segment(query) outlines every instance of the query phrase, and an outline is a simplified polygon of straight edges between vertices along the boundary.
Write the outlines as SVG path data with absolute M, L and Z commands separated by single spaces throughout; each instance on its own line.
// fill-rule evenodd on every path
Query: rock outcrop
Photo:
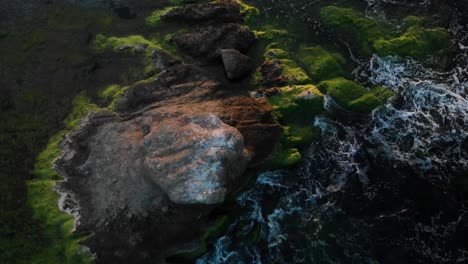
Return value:
M 201 26 L 191 31 L 176 33 L 171 39 L 174 43 L 179 51 L 192 58 L 203 61 L 213 62 L 220 58 L 220 50 L 225 49 L 234 49 L 243 53 L 247 52 L 248 48 L 252 45 L 255 39 L 254 33 L 246 27 L 239 24 L 231 23 L 225 23 L 225 24 Z
M 184 63 L 157 49 L 153 54 L 155 67 L 163 70 L 154 81 L 141 82 L 127 89 L 116 104 L 117 114 L 107 110 L 89 114 L 79 126 L 62 141 L 62 154 L 55 162 L 56 169 L 67 180 L 57 185 L 59 192 L 69 194 L 65 200 L 66 210 L 79 213 L 80 219 L 77 225 L 78 230 L 96 234 L 84 243 L 94 250 L 102 262 L 135 258 L 146 262 L 148 255 L 160 261 L 183 241 L 190 241 L 199 236 L 206 222 L 201 221 L 212 209 L 214 204 L 219 204 L 245 181 L 244 173 L 248 165 L 254 165 L 269 157 L 281 133 L 281 128 L 273 118 L 272 109 L 264 99 L 254 99 L 227 88 L 207 71 L 197 66 Z M 152 248 L 142 249 L 147 241 L 152 241 Z M 102 248 L 101 241 L 106 241 L 106 248 Z
M 121 121 L 112 112 L 104 111 L 90 114 L 75 131 L 66 137 L 62 144 L 63 154 L 55 163 L 58 170 L 68 180 L 58 185 L 61 190 L 73 192 L 81 207 L 80 212 L 83 225 L 98 225 L 103 219 L 110 220 L 116 219 L 123 213 L 128 216 L 142 217 L 149 212 L 161 210 L 164 206 L 164 201 L 179 204 L 214 204 L 223 202 L 226 195 L 232 188 L 245 169 L 250 157 L 248 151 L 244 147 L 243 137 L 238 130 L 225 124 L 214 114 L 199 114 L 185 113 L 176 107 L 147 112 L 142 115 L 129 120 Z

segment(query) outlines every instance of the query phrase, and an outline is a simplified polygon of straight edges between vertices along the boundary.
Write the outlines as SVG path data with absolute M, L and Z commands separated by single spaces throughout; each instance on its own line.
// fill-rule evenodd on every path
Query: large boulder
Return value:
M 64 191 L 72 191 L 81 207 L 80 212 L 84 225 L 114 220 L 123 212 L 129 216 L 140 216 L 162 208 L 164 203 L 171 202 L 179 204 L 220 204 L 244 171 L 250 158 L 248 152 L 244 147 L 244 141 L 240 131 L 223 123 L 216 115 L 184 113 L 183 109 L 169 109 L 167 110 L 149 111 L 141 116 L 125 121 L 120 121 L 108 112 L 100 112 L 89 115 L 75 132 L 70 134 L 62 143 L 63 155 L 55 162 L 57 170 L 66 177 L 66 181 L 57 186 Z M 170 199 L 164 202 L 166 196 Z
M 251 72 L 252 64 L 250 57 L 244 55 L 238 51 L 233 49 L 224 49 L 220 51 L 220 52 L 225 71 L 228 79 L 232 80 L 236 80 L 241 79 L 247 76 Z

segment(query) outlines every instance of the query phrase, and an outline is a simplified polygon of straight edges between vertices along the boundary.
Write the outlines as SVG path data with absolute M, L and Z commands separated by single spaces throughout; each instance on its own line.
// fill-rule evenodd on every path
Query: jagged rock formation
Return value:
M 199 27 L 192 31 L 175 33 L 171 40 L 173 41 L 179 51 L 193 58 L 200 60 L 212 62 L 220 58 L 220 49 L 235 49 L 243 53 L 247 52 L 248 48 L 252 45 L 255 39 L 254 33 L 250 30 L 242 25 L 230 23 L 225 24 L 211 25 Z

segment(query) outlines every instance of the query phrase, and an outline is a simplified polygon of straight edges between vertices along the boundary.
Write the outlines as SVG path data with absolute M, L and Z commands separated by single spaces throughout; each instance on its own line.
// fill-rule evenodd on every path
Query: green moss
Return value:
M 94 42 L 92 46 L 94 50 L 98 52 L 113 51 L 118 52 L 120 47 L 124 45 L 130 45 L 145 44 L 151 48 L 155 48 L 159 46 L 155 43 L 146 39 L 142 36 L 138 35 L 132 35 L 124 37 L 107 37 L 99 33 L 96 37 Z
M 395 96 L 395 92 L 392 90 L 388 88 L 381 86 L 376 86 L 378 87 L 374 87 L 371 89 L 371 93 L 378 98 L 381 102 L 385 103 L 389 99 Z
M 169 42 L 171 36 L 170 34 L 164 35 L 157 33 L 155 33 L 148 39 L 140 35 L 131 35 L 123 37 L 115 37 L 117 36 L 107 37 L 102 34 L 98 34 L 92 44 L 92 48 L 98 53 L 109 52 L 123 52 L 120 48 L 125 45 L 129 45 L 146 44 L 147 46 L 145 55 L 150 58 L 152 50 L 156 48 L 161 49 L 167 52 L 172 55 L 176 55 L 176 49 L 174 45 Z M 132 49 L 128 49 L 123 51 L 133 53 L 135 51 Z
M 108 106 L 106 107 L 111 110 L 115 110 L 116 103 L 121 96 L 130 86 L 124 86 L 113 84 L 115 85 L 110 85 L 103 90 L 99 93 L 99 97 L 103 100 L 104 104 Z
M 272 40 L 272 41 L 276 39 L 276 40 L 282 38 L 288 38 L 290 37 L 287 30 L 283 29 L 278 29 L 271 26 L 266 26 L 261 29 L 263 30 L 254 30 L 254 32 L 257 37 L 258 38 L 264 40 Z
M 283 127 L 283 135 L 280 143 L 277 147 L 275 153 L 274 158 L 266 163 L 265 168 L 270 169 L 292 166 L 298 163 L 302 157 L 299 151 L 314 141 L 321 133 L 315 128 L 311 124 L 315 116 L 323 112 L 323 94 L 313 85 L 307 85 L 291 86 L 280 88 L 280 94 L 270 97 L 269 102 L 273 107 L 275 116 Z
M 305 72 L 295 61 L 288 59 L 280 59 L 279 61 L 280 63 L 283 68 L 282 74 L 286 80 L 286 84 L 291 85 L 295 85 L 306 84 L 311 82 L 311 80 Z
M 244 15 L 245 21 L 247 24 L 255 17 L 256 17 L 260 14 L 259 10 L 255 7 L 247 4 L 244 2 L 240 0 L 236 0 L 236 2 L 238 2 L 240 6 L 241 11 Z
M 404 19 L 404 26 L 405 30 L 413 26 L 423 26 L 424 24 L 424 20 L 418 17 L 414 16 L 409 16 Z
M 350 111 L 365 113 L 370 112 L 374 109 L 381 105 L 382 103 L 379 99 L 372 94 L 368 93 L 350 102 L 349 103 L 347 107 Z
M 373 47 L 379 55 L 397 55 L 403 57 L 409 56 L 415 58 L 423 58 L 432 55 L 445 55 L 449 48 L 450 37 L 447 31 L 441 28 L 426 29 L 418 25 L 408 28 L 406 32 L 398 37 L 389 39 L 380 38 L 373 43 Z
M 325 92 L 329 95 L 341 106 L 346 107 L 351 101 L 355 100 L 369 92 L 364 87 L 350 80 L 345 79 L 340 77 L 341 78 L 337 78 L 330 80 L 324 81 L 319 84 L 320 89 Z
M 325 92 L 334 99 L 337 104 L 346 110 L 364 113 L 369 112 L 386 102 L 389 98 L 393 96 L 393 92 L 387 88 L 381 87 L 377 87 L 369 91 L 362 86 L 352 81 L 342 78 L 336 78 L 334 79 L 321 82 L 319 86 L 321 90 Z
M 161 16 L 167 13 L 175 7 L 167 7 L 165 8 L 156 10 L 151 13 L 145 20 L 145 24 L 151 27 L 155 27 L 160 25 L 161 21 Z
M 273 107 L 275 115 L 282 124 L 306 124 L 313 120 L 314 116 L 323 112 L 323 95 L 315 86 L 310 84 L 311 85 L 305 85 L 291 86 L 280 88 L 280 94 L 270 97 L 269 102 Z
M 88 112 L 92 110 L 97 109 L 97 106 L 91 102 L 91 101 L 88 97 L 82 96 L 77 96 L 73 101 L 73 107 L 72 111 L 67 117 L 64 121 L 65 127 L 70 130 L 74 128 L 78 123 Z
M 274 158 L 266 163 L 266 167 L 269 169 L 275 169 L 287 167 L 291 167 L 291 166 L 295 165 L 301 161 L 302 157 L 298 149 L 296 148 L 287 148 L 285 147 L 281 144 L 279 144 L 275 152 L 275 154 Z
M 337 77 L 343 74 L 342 65 L 346 63 L 346 61 L 344 57 L 337 53 L 331 53 L 327 51 L 320 46 L 312 47 L 301 46 L 298 52 L 298 58 L 303 65 L 310 77 L 316 82 L 332 78 Z
M 151 42 L 155 44 L 156 47 L 163 50 L 169 54 L 175 57 L 177 57 L 177 51 L 175 45 L 171 43 L 170 38 L 171 40 L 172 34 L 164 34 L 156 33 L 150 36 L 150 38 Z
M 351 38 L 356 44 L 360 45 L 363 50 L 368 53 L 372 52 L 370 46 L 372 42 L 389 34 L 389 30 L 375 19 L 366 17 L 361 13 L 351 8 L 342 8 L 334 6 L 329 6 L 321 9 L 320 16 L 323 23 L 327 26 L 339 31 L 342 34 L 346 35 L 345 37 Z
M 285 146 L 292 147 L 299 147 L 311 144 L 315 140 L 318 138 L 318 132 L 316 128 L 312 126 L 308 125 L 303 125 L 305 126 L 295 124 L 291 124 L 291 125 L 283 127 L 283 137 L 282 141 Z
M 34 263 L 91 263 L 92 259 L 91 255 L 81 249 L 79 242 L 87 237 L 73 231 L 73 217 L 59 210 L 57 203 L 59 196 L 53 189 L 54 183 L 62 178 L 52 169 L 52 163 L 60 154 L 59 143 L 63 136 L 77 125 L 79 120 L 90 110 L 97 107 L 89 101 L 89 99 L 83 96 L 78 96 L 73 103 L 73 109 L 71 114 L 64 120 L 65 129 L 51 138 L 46 148 L 39 154 L 33 172 L 36 178 L 27 182 L 28 189 L 27 198 L 27 203 L 34 211 L 33 217 L 39 222 L 44 231 L 44 234 L 47 239 L 47 246 L 34 257 Z
M 275 43 L 268 46 L 264 55 L 265 60 L 270 61 L 277 61 L 281 65 L 282 69 L 282 76 L 285 81 L 287 85 L 299 85 L 311 83 L 311 80 L 303 69 L 290 57 L 289 53 L 282 49 L 278 48 L 276 43 Z M 260 68 L 258 68 L 254 74 L 251 83 L 254 86 L 259 86 L 261 82 L 261 77 Z

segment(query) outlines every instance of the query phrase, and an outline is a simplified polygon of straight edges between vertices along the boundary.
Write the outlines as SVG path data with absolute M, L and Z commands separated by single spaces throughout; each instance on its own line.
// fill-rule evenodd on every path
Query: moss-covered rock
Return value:
M 372 53 L 371 44 L 372 42 L 389 34 L 389 30 L 375 19 L 366 17 L 361 13 L 351 8 L 342 8 L 335 6 L 328 6 L 321 9 L 320 14 L 321 20 L 325 25 L 338 31 L 346 37 L 351 39 L 363 49 L 367 53 Z
M 167 7 L 165 8 L 159 9 L 152 12 L 145 20 L 145 24 L 151 27 L 156 27 L 160 25 L 161 23 L 161 16 L 167 13 L 175 7 Z
M 364 87 L 350 80 L 341 77 L 321 82 L 319 85 L 320 89 L 325 92 L 341 107 L 346 110 L 363 113 L 367 113 L 371 111 L 386 102 L 389 98 L 393 96 L 393 92 L 389 89 L 382 87 L 377 87 L 369 91 Z
M 445 29 L 441 28 L 426 29 L 416 24 L 415 26 L 409 27 L 405 33 L 395 38 L 386 39 L 380 38 L 373 42 L 373 49 L 380 55 L 397 55 L 403 57 L 409 56 L 415 58 L 424 58 L 431 55 L 436 56 L 442 55 L 443 57 L 449 51 L 450 35 Z
M 273 77 L 281 79 L 284 85 L 299 85 L 311 83 L 311 80 L 306 73 L 292 58 L 287 51 L 286 51 L 277 47 L 279 46 L 275 43 L 268 46 L 264 55 L 266 65 L 267 64 L 277 64 L 281 69 L 281 73 L 277 76 Z M 263 83 L 267 83 L 269 81 L 261 79 L 266 77 L 264 72 L 263 74 L 260 66 L 255 73 L 251 83 L 255 86 L 259 86 Z M 266 74 L 270 76 L 270 73 Z
M 41 225 L 50 246 L 46 247 L 42 252 L 38 252 L 33 262 L 40 263 L 92 263 L 92 256 L 87 252 L 82 250 L 79 242 L 87 237 L 82 234 L 73 232 L 73 217 L 63 212 L 56 206 L 59 199 L 59 194 L 55 192 L 53 187 L 55 182 L 62 178 L 53 170 L 52 163 L 60 154 L 59 143 L 63 136 L 77 125 L 80 119 L 89 111 L 97 108 L 87 97 L 81 96 L 77 96 L 73 102 L 73 109 L 69 116 L 64 120 L 65 129 L 52 137 L 47 146 L 39 155 L 33 171 L 35 179 L 28 182 L 28 189 L 27 202 L 34 211 L 34 217 Z
M 248 24 L 252 19 L 260 14 L 259 10 L 255 7 L 247 4 L 244 2 L 240 0 L 236 0 L 236 1 L 240 6 L 241 11 L 244 16 L 245 20 L 246 23 Z
M 318 82 L 324 80 L 329 79 L 343 75 L 342 65 L 346 63 L 345 58 L 338 53 L 331 53 L 319 46 L 311 47 L 301 46 L 298 52 L 298 58 L 300 62 L 304 65 L 304 68 L 310 77 L 313 81 Z
M 275 169 L 293 166 L 301 161 L 302 157 L 298 149 L 296 148 L 288 148 L 284 146 L 281 144 L 279 144 L 276 149 L 274 158 L 267 163 L 266 166 L 269 169 Z
M 273 106 L 275 115 L 282 124 L 287 124 L 296 123 L 303 124 L 311 121 L 315 115 L 322 113 L 323 109 L 323 94 L 314 85 L 308 84 L 310 85 L 303 85 L 282 87 L 279 94 L 271 97 L 269 100 L 270 104 Z
M 351 8 L 342 8 L 335 6 L 329 6 L 321 9 L 320 16 L 322 21 L 326 26 L 335 30 L 342 34 L 344 38 L 350 40 L 353 44 L 359 48 L 364 55 L 368 55 L 376 53 L 382 56 L 389 55 L 396 55 L 402 57 L 410 56 L 417 59 L 424 59 L 430 56 L 445 56 L 449 55 L 451 50 L 450 37 L 446 29 L 440 28 L 436 28 L 428 29 L 423 27 L 425 21 L 415 16 L 410 16 L 405 19 L 402 28 L 404 32 L 399 32 L 391 25 L 385 23 L 372 18 L 366 17 L 361 13 Z
M 375 96 L 382 102 L 384 103 L 389 99 L 395 96 L 395 92 L 392 90 L 383 86 L 377 86 L 372 88 L 371 89 L 371 93 Z
M 315 116 L 323 112 L 323 105 L 324 99 L 322 94 L 313 84 L 305 85 L 282 87 L 277 95 L 270 97 L 270 104 L 273 105 L 275 115 L 283 126 L 283 136 L 279 145 L 277 146 L 274 158 L 266 164 L 267 168 L 272 169 L 291 166 L 299 162 L 302 157 L 300 151 L 314 141 L 321 133 L 314 127 L 311 124 Z

